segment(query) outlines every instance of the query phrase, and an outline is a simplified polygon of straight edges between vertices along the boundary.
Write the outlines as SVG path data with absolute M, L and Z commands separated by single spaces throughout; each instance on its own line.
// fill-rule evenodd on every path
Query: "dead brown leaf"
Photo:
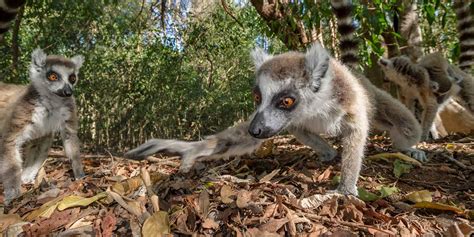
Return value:
M 270 237 L 280 237 L 280 235 L 276 233 L 270 233 L 266 231 L 261 231 L 260 229 L 256 228 L 251 228 L 244 232 L 244 236 L 255 237 L 263 237 L 261 236 Z
M 205 190 L 202 190 L 199 196 L 199 212 L 202 219 L 206 218 L 209 211 L 210 202 L 209 198 L 209 194 L 207 190 L 203 189 Z
M 279 173 L 280 169 L 276 169 L 274 170 L 270 173 L 261 178 L 259 181 L 261 183 L 269 182 L 273 177 Z
M 142 233 L 143 237 L 149 237 L 162 236 L 170 233 L 170 226 L 168 214 L 169 213 L 162 211 L 158 212 L 156 212 L 147 219 L 144 223 L 142 229 Z
M 206 229 L 215 229 L 215 230 L 219 228 L 219 224 L 217 222 L 210 218 L 206 218 L 202 224 L 202 227 Z
M 272 218 L 266 223 L 260 226 L 259 225 L 259 230 L 263 231 L 261 232 L 275 233 L 287 223 L 288 223 L 289 219 L 285 217 L 286 218 L 276 219 Z
M 17 214 L 0 214 L 0 232 L 3 232 L 9 226 L 18 223 L 23 222 L 23 221 L 19 215 Z
M 220 192 L 221 200 L 223 203 L 228 204 L 232 203 L 234 201 L 231 197 L 231 196 L 235 196 L 235 192 L 231 187 L 227 185 L 223 185 L 221 188 Z
M 320 182 L 329 180 L 329 178 L 331 174 L 333 167 L 331 166 L 329 166 L 323 173 L 316 178 L 316 181 Z
M 27 236 L 37 236 L 46 235 L 51 233 L 55 230 L 69 223 L 72 218 L 80 212 L 80 208 L 74 208 L 61 211 L 57 211 L 52 214 L 50 218 L 44 218 L 39 220 L 35 223 L 31 225 L 24 227 Z
M 101 224 L 102 234 L 103 237 L 111 237 L 113 234 L 117 220 L 113 212 L 112 211 L 108 211 L 102 220 Z
M 237 202 L 236 200 L 237 207 L 241 208 L 245 208 L 249 206 L 251 200 L 252 192 L 250 192 L 246 190 L 240 190 L 237 195 Z

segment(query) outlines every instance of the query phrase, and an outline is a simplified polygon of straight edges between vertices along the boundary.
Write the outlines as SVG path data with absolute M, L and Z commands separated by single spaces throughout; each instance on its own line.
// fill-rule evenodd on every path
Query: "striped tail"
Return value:
M 332 0 L 331 3 L 333 12 L 336 16 L 337 20 L 337 29 L 340 35 L 340 40 L 339 40 L 341 56 L 340 59 L 342 63 L 352 68 L 356 68 L 359 63 L 358 50 L 358 41 L 354 38 L 355 31 L 355 27 L 353 23 L 353 17 L 352 13 L 353 9 L 352 0 Z
M 20 8 L 25 4 L 26 0 L 0 0 L 0 38 L 2 37 L 4 33 L 8 31 L 9 28 L 16 16 Z
M 460 0 L 454 0 L 454 6 L 456 10 L 457 23 L 457 27 L 459 36 L 460 47 L 459 68 L 464 71 L 469 72 L 474 64 L 474 23 L 473 18 L 471 14 L 470 3 L 472 1 Z

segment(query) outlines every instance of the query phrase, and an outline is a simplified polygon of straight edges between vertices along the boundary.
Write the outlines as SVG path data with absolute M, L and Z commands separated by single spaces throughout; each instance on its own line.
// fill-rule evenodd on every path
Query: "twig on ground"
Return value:
M 441 155 L 444 159 L 445 158 L 454 163 L 460 167 L 464 169 L 468 169 L 472 171 L 474 171 L 474 167 L 468 166 L 467 166 L 459 161 L 455 159 L 454 158 L 452 154 L 451 153 L 447 154 L 446 153 L 442 153 Z
M 330 218 L 320 216 L 316 214 L 308 213 L 304 213 L 298 212 L 297 214 L 317 221 L 328 222 L 335 224 L 340 224 L 349 227 L 357 229 L 370 233 L 369 229 L 373 229 L 391 236 L 395 236 L 395 233 L 394 233 L 390 231 L 379 229 L 372 226 L 369 226 L 357 223 L 353 223 L 345 221 L 338 220 L 338 221 L 331 220 Z

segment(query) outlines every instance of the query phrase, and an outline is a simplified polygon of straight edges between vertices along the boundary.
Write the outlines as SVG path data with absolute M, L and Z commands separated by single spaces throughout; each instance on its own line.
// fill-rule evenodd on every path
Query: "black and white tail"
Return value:
M 15 18 L 20 8 L 25 4 L 26 0 L 0 0 L 0 38 L 2 37 L 5 32 L 7 32 Z
M 353 21 L 353 15 L 352 13 L 353 9 L 352 0 L 332 0 L 331 3 L 333 12 L 336 16 L 337 22 L 337 29 L 340 35 L 340 39 L 339 41 L 341 56 L 340 54 L 340 59 L 342 63 L 354 69 L 359 63 L 358 50 L 358 42 L 354 35 L 356 30 Z
M 454 6 L 456 10 L 457 23 L 457 27 L 459 36 L 460 47 L 459 68 L 464 71 L 469 72 L 474 64 L 474 23 L 470 7 L 471 1 L 463 0 L 454 0 Z

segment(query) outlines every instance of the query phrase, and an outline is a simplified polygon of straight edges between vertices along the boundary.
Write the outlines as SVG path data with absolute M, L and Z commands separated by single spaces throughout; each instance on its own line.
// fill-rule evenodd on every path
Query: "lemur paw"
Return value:
M 84 172 L 84 171 L 81 170 L 80 172 L 75 172 L 74 175 L 75 180 L 79 180 L 85 177 L 86 176 Z
M 323 152 L 318 154 L 319 159 L 323 162 L 327 162 L 333 160 L 337 155 L 337 151 L 335 150 L 327 150 Z
M 34 183 L 36 178 L 36 173 L 35 175 L 31 175 L 31 173 L 23 173 L 21 177 L 22 183 L 25 184 L 32 184 Z
M 424 151 L 413 148 L 410 148 L 403 151 L 401 152 L 421 162 L 426 162 L 428 160 L 425 152 Z

